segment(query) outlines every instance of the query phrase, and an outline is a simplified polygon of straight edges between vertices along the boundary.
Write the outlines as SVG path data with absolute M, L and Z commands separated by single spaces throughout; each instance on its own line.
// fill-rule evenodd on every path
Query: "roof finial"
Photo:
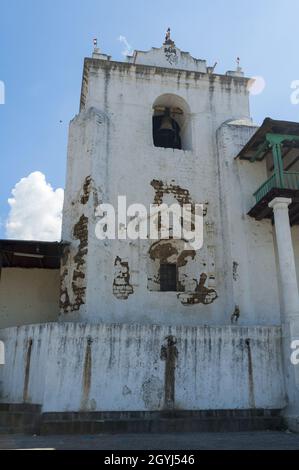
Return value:
M 166 32 L 164 44 L 174 45 L 174 41 L 172 40 L 171 39 L 171 30 L 169 26 Z
M 170 40 L 170 35 L 171 31 L 169 27 L 166 32 L 165 41 L 166 42 Z
M 240 57 L 237 57 L 236 61 L 237 65 L 236 72 L 239 73 L 243 73 L 242 68 L 240 65 Z
M 98 51 L 98 46 L 97 48 L 98 44 L 98 39 L 96 38 L 93 39 L 94 51 Z

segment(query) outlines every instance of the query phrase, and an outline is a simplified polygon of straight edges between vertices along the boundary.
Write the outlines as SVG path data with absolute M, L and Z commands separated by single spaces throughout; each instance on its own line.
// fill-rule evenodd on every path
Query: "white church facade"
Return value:
M 30 323 L 15 311 L 22 308 L 21 302 L 11 305 L 4 288 L 0 308 L 0 322 L 4 311 L 15 319 L 0 326 L 0 339 L 5 343 L 6 363 L 0 369 L 0 404 L 37 403 L 48 427 L 69 413 L 140 413 L 140 417 L 160 412 L 199 413 L 210 411 L 242 417 L 256 428 L 260 416 L 265 426 L 280 422 L 299 431 L 299 366 L 291 361 L 292 347 L 299 338 L 299 123 L 266 119 L 260 128 L 251 122 L 249 107 L 249 79 L 245 78 L 240 67 L 223 75 L 216 74 L 214 68 L 180 50 L 168 36 L 161 48 L 135 52 L 126 62 L 116 62 L 96 48 L 91 58 L 85 59 L 79 113 L 70 123 L 62 236 L 62 243 L 44 248 L 45 266 L 26 266 L 28 271 L 40 268 L 56 270 L 55 304 L 45 318 L 42 304 L 35 303 L 36 314 Z M 101 239 L 97 236 L 100 203 L 111 204 L 119 217 L 118 196 L 126 196 L 127 205 L 138 204 L 148 207 L 152 204 L 202 205 L 203 246 L 199 249 L 186 248 L 185 241 L 174 237 L 161 240 L 121 237 Z M 14 277 L 6 273 L 22 268 L 7 255 L 2 257 L 2 277 L 13 293 Z M 8 253 L 7 242 L 2 240 L 0 250 Z M 125 235 L 127 223 L 123 219 L 121 230 Z

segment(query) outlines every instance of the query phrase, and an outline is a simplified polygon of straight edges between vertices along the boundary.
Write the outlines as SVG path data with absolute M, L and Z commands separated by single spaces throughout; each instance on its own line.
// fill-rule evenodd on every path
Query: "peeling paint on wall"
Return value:
M 239 264 L 235 261 L 233 261 L 233 280 L 236 281 L 237 281 L 238 277 L 239 277 L 238 270 Z
M 94 181 L 91 176 L 87 176 L 84 180 L 79 196 L 77 200 L 80 204 L 80 216 L 78 221 L 73 228 L 73 236 L 75 240 L 79 240 L 79 245 L 73 242 L 71 246 L 66 248 L 61 264 L 60 311 L 66 313 L 80 310 L 81 305 L 85 304 L 86 286 L 85 274 L 86 268 L 86 260 L 88 249 L 88 216 L 84 213 L 89 209 L 84 208 L 90 200 L 92 195 L 92 214 L 99 203 L 98 189 L 96 187 Z M 76 204 L 73 200 L 72 205 Z
M 169 240 L 161 240 L 155 243 L 150 247 L 149 254 L 149 259 L 153 261 L 148 266 L 148 290 L 160 290 L 160 282 L 159 269 L 161 264 L 174 263 L 177 267 L 177 292 L 181 292 L 177 296 L 183 305 L 206 304 L 210 304 L 215 301 L 218 295 L 215 289 L 215 276 L 214 272 L 215 266 L 213 252 L 210 246 L 208 252 L 208 260 L 203 259 L 201 262 L 201 267 L 208 270 L 201 273 L 198 281 L 197 273 L 200 267 L 200 261 L 196 259 L 196 251 L 192 250 L 184 250 L 184 241 L 171 239 Z
M 168 263 L 176 264 L 177 268 L 177 292 L 183 292 L 177 296 L 183 305 L 206 304 L 210 304 L 215 301 L 218 295 L 215 289 L 215 250 L 213 244 L 213 238 L 215 230 L 214 222 L 210 220 L 205 223 L 205 227 L 208 243 L 201 252 L 200 256 L 196 257 L 197 253 L 193 250 L 185 250 L 177 240 L 160 241 L 152 245 L 149 251 L 150 259 L 154 261 L 154 265 L 148 265 L 148 290 L 159 290 L 160 285 L 159 268 L 161 264 Z M 153 179 L 150 184 L 155 189 L 154 203 L 159 205 L 163 203 L 164 196 L 169 193 L 176 199 L 181 206 L 185 204 L 191 204 L 191 211 L 194 206 L 194 202 L 191 197 L 189 190 L 178 185 L 173 180 L 169 183 Z M 203 215 L 207 216 L 207 204 L 205 202 Z M 197 280 L 198 272 L 201 272 L 199 280 Z M 196 262 L 192 263 L 196 258 Z
M 161 205 L 163 202 L 164 195 L 171 194 L 176 199 L 178 203 L 182 206 L 186 204 L 191 204 L 191 212 L 194 213 L 194 202 L 191 197 L 188 189 L 183 188 L 176 184 L 174 180 L 170 183 L 164 182 L 161 180 L 157 180 L 153 179 L 150 183 L 153 188 L 154 188 L 155 192 L 154 200 L 154 204 Z M 203 212 L 204 218 L 207 214 L 207 203 L 204 203 Z M 191 222 L 191 229 L 194 230 L 194 226 Z
M 85 215 L 81 215 L 80 219 L 75 225 L 73 231 L 73 235 L 76 240 L 79 240 L 79 244 L 72 261 L 70 258 L 71 254 L 70 250 L 68 253 L 65 260 L 62 260 L 61 293 L 60 296 L 60 306 L 63 313 L 66 313 L 79 310 L 80 306 L 85 303 L 86 285 L 85 275 L 86 257 L 88 250 L 88 219 Z M 72 270 L 71 279 L 71 293 L 67 286 L 67 278 L 70 274 L 70 270 Z
M 118 255 L 115 260 L 114 267 L 114 271 L 113 292 L 114 296 L 118 299 L 127 300 L 129 295 L 133 294 L 133 288 L 130 282 L 130 275 L 129 266 L 127 261 L 123 261 Z
M 231 323 L 237 323 L 239 319 L 240 315 L 240 309 L 238 305 L 235 305 L 235 307 L 234 311 L 231 316 Z
M 178 297 L 183 305 L 192 305 L 201 303 L 204 304 L 210 304 L 216 300 L 218 296 L 216 290 L 206 287 L 205 284 L 208 277 L 206 273 L 201 273 L 199 281 L 194 280 L 197 284 L 194 292 L 186 292 L 178 294 Z
M 171 183 L 166 183 L 160 180 L 153 179 L 150 184 L 155 189 L 154 203 L 159 205 L 163 203 L 163 198 L 164 194 L 173 194 L 176 199 L 180 205 L 187 204 L 191 204 L 192 200 L 190 195 L 189 190 L 182 188 L 178 185 L 173 182 Z
M 75 241 L 68 247 L 66 247 L 61 263 L 60 312 L 67 313 L 80 310 L 81 305 L 85 304 L 86 298 L 86 281 L 85 277 L 86 265 L 86 259 L 88 251 L 88 227 L 89 219 L 85 212 L 93 214 L 95 209 L 99 203 L 99 199 L 98 190 L 91 176 L 87 176 L 83 182 L 82 187 L 76 202 L 72 201 L 72 206 L 79 202 L 80 206 L 80 216 L 77 223 L 74 225 L 72 234 Z M 84 207 L 91 199 L 92 205 L 91 212 Z
M 94 184 L 94 182 L 91 176 L 87 176 L 84 181 L 80 197 L 80 200 L 81 204 L 86 205 L 89 200 L 91 193 L 93 196 L 93 206 L 96 207 L 98 206 L 99 202 L 98 196 L 98 192 Z
M 182 277 L 180 274 L 180 268 L 187 265 L 189 261 L 194 259 L 196 254 L 195 250 L 184 250 L 184 241 L 180 240 L 171 239 L 167 240 L 161 240 L 155 243 L 150 247 L 149 256 L 150 263 L 148 267 L 148 290 L 160 290 L 160 264 L 174 263 L 177 267 L 177 286 L 178 290 L 186 290 L 181 286 Z
M 193 260 L 196 254 L 195 250 L 186 250 L 180 251 L 180 244 L 175 242 L 176 240 L 165 241 L 161 240 L 163 241 L 154 244 L 150 249 L 150 256 L 152 260 L 158 260 L 162 263 L 172 262 L 171 261 L 173 257 L 176 259 L 176 263 L 178 267 L 186 265 L 188 261 L 188 256 Z

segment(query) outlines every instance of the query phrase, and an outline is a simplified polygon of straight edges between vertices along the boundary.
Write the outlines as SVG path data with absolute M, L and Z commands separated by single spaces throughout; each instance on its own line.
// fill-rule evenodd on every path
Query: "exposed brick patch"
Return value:
M 69 268 L 66 260 L 64 260 L 65 266 L 62 270 L 61 283 L 60 306 L 61 310 L 66 313 L 79 310 L 80 306 L 85 303 L 86 286 L 85 277 L 85 271 L 86 257 L 88 250 L 88 217 L 81 215 L 80 220 L 74 225 L 73 234 L 74 238 L 80 241 L 76 254 L 73 259 L 74 262 L 71 285 L 72 295 L 70 293 L 66 285 L 66 279 L 69 273 Z M 71 302 L 70 298 L 74 298 Z
M 89 200 L 91 193 L 93 196 L 93 203 L 95 207 L 98 205 L 98 192 L 94 184 L 94 182 L 91 176 L 87 176 L 84 181 L 80 197 L 80 200 L 81 204 L 86 205 Z
M 114 296 L 118 299 L 126 300 L 130 294 L 133 294 L 133 288 L 130 282 L 130 275 L 128 262 L 122 261 L 120 257 L 117 256 L 115 260 L 114 266 L 115 270 L 114 272 L 113 291 Z
M 192 305 L 201 303 L 204 304 L 210 304 L 215 301 L 218 296 L 216 291 L 213 289 L 207 288 L 205 285 L 207 278 L 208 277 L 206 273 L 201 273 L 200 278 L 198 282 L 194 292 L 186 292 L 178 294 L 178 298 L 183 305 Z
M 163 198 L 164 194 L 173 194 L 176 199 L 180 205 L 187 204 L 191 204 L 192 200 L 190 196 L 189 190 L 181 188 L 180 186 L 173 183 L 166 183 L 160 180 L 152 180 L 150 184 L 154 188 L 155 192 L 154 203 L 159 205 L 163 203 Z

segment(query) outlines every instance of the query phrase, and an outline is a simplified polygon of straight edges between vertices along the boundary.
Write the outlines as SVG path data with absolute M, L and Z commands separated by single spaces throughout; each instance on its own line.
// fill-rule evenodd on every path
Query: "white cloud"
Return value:
M 60 240 L 61 236 L 62 211 L 64 192 L 61 188 L 54 190 L 50 184 L 46 182 L 45 175 L 39 171 L 35 171 L 19 181 L 12 190 L 12 198 L 7 199 L 10 206 L 10 210 L 8 218 L 6 222 L 6 237 L 13 239 L 36 240 L 53 241 Z
M 133 49 L 131 45 L 128 42 L 125 36 L 120 35 L 118 38 L 118 39 L 124 46 L 125 47 L 123 51 L 122 50 L 122 55 L 125 56 L 134 54 L 133 53 Z

